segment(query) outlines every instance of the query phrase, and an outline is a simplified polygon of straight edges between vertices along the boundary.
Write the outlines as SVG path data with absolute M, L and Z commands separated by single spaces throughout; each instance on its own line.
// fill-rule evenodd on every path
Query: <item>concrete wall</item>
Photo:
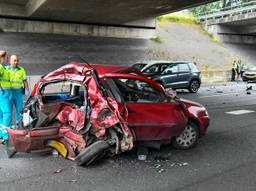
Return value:
M 149 50 L 149 45 L 151 41 L 146 39 L 117 38 L 107 37 L 98 37 L 78 36 L 64 35 L 48 34 L 26 33 L 22 33 L 0 32 L 0 49 L 6 50 L 10 54 L 17 54 L 20 59 L 20 65 L 26 69 L 29 75 L 42 75 L 47 73 L 68 63 L 72 60 L 83 62 L 78 58 L 70 58 L 70 56 L 80 56 L 90 63 L 94 63 L 126 65 L 130 65 L 140 60 L 145 59 L 145 56 Z
M 201 79 L 203 84 L 211 83 L 222 82 L 227 82 L 231 80 L 231 71 L 227 71 L 219 70 L 221 71 L 215 70 L 213 71 L 201 71 Z

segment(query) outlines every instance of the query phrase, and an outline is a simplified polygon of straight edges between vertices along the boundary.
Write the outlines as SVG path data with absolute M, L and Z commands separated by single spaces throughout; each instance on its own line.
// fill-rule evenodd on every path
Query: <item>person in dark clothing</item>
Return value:
M 237 67 L 236 60 L 234 60 L 232 64 L 231 78 L 231 81 L 235 81 L 236 79 L 237 72 L 236 71 Z
M 238 59 L 236 65 L 236 71 L 237 75 L 236 76 L 236 80 L 241 80 L 241 70 L 242 68 L 241 59 Z

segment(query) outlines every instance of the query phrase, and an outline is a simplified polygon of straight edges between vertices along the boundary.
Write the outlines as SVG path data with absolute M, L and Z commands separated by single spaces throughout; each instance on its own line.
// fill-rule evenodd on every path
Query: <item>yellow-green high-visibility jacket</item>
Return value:
M 233 63 L 232 66 L 233 69 L 237 69 L 237 64 L 235 63 Z
M 7 70 L 5 66 L 1 64 L 0 65 L 0 90 L 9 89 L 13 88 L 11 87 L 10 78 L 10 74 L 9 70 Z
M 10 75 L 10 81 L 12 89 L 19 89 L 24 87 L 24 80 L 28 79 L 27 78 L 25 69 L 22 67 L 16 66 L 18 67 L 13 68 L 9 66 L 7 66 L 8 71 L 9 69 Z

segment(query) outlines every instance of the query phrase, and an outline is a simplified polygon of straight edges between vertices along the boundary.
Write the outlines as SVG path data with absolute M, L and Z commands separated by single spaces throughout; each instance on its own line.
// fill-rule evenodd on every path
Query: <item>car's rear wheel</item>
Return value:
M 104 155 L 104 151 L 109 148 L 109 144 L 105 141 L 101 140 L 96 142 L 95 142 L 87 147 L 81 151 L 75 159 L 78 165 L 88 165 L 92 162 L 99 158 L 103 153 Z
M 191 93 L 195 93 L 199 90 L 200 86 L 200 84 L 198 80 L 192 80 L 189 85 L 189 88 L 188 88 Z
M 186 127 L 181 134 L 175 137 L 173 137 L 172 142 L 173 147 L 177 149 L 181 149 L 184 150 L 192 148 L 196 145 L 199 139 L 199 128 L 197 124 L 190 122 L 189 122 Z

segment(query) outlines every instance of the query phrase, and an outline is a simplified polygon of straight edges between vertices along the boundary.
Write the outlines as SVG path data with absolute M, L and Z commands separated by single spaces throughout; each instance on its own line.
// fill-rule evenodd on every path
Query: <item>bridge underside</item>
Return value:
M 31 19 L 66 22 L 70 22 L 92 24 L 119 25 L 129 24 L 130 25 L 137 25 L 144 26 L 142 22 L 137 23 L 133 21 L 143 20 L 149 18 L 153 18 L 157 16 L 183 9 L 193 6 L 213 1 L 213 0 L 159 0 L 119 0 L 103 1 L 105 0 L 77 0 L 73 1 L 69 0 L 18 0 L 20 1 L 12 0 L 0 0 L 0 17 L 11 17 Z
M 248 13 L 243 13 L 224 17 L 205 21 L 204 25 L 208 31 L 219 38 L 225 42 L 235 43 L 256 44 L 256 12 L 250 12 Z

